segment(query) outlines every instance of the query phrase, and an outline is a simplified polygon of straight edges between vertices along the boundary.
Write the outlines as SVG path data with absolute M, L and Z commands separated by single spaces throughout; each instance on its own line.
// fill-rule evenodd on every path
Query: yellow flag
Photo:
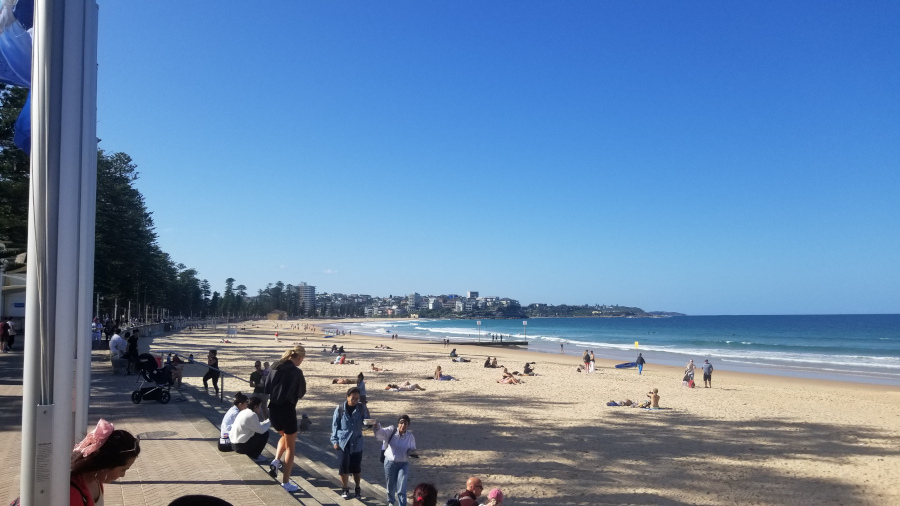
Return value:
M 635 348 L 637 349 L 639 345 L 639 342 L 637 341 L 635 341 Z

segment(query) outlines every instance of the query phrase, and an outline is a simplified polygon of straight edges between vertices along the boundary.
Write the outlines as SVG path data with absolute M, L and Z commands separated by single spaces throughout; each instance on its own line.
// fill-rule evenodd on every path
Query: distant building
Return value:
M 422 301 L 421 295 L 417 293 L 413 293 L 408 295 L 408 306 L 410 310 L 418 308 Z
M 477 299 L 479 296 L 479 292 L 477 291 L 468 291 L 467 294 L 467 298 L 472 299 Z
M 305 282 L 301 282 L 297 287 L 299 295 L 300 305 L 303 307 L 306 314 L 310 314 L 315 307 L 316 299 L 315 286 L 309 285 Z

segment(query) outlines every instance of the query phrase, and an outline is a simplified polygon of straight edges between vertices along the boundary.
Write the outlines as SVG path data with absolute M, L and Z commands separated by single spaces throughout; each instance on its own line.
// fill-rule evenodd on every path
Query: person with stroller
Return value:
M 114 425 L 101 418 L 95 429 L 74 447 L 71 458 L 70 483 L 70 506 L 93 506 L 97 504 L 103 504 L 104 484 L 111 483 L 124 476 L 140 454 L 139 440 L 127 431 L 114 429 Z
M 175 355 L 172 360 L 171 364 L 171 370 L 172 376 L 171 381 L 173 385 L 175 385 L 177 390 L 181 391 L 185 388 L 182 384 L 183 376 L 184 365 L 184 361 L 177 355 Z
M 205 374 L 202 379 L 206 393 L 208 393 L 208 381 L 212 380 L 216 395 L 219 396 L 219 385 L 218 385 L 220 373 L 218 366 L 217 350 L 214 349 L 209 351 L 208 355 L 207 364 L 209 366 Z
M 137 374 L 139 369 L 138 360 L 139 352 L 138 339 L 136 334 L 132 334 L 126 338 L 127 346 L 125 355 L 128 360 L 128 374 Z
M 260 454 L 265 447 L 268 440 L 268 430 L 272 424 L 268 419 L 260 422 L 259 417 L 261 410 L 262 398 L 253 395 L 239 412 L 230 430 L 229 435 L 233 448 L 236 453 L 247 455 L 259 463 L 268 459 Z
M 272 369 L 266 380 L 265 391 L 270 396 L 268 407 L 272 426 L 281 436 L 277 446 L 275 457 L 270 464 L 269 476 L 277 477 L 278 468 L 282 470 L 282 486 L 286 491 L 291 492 L 298 490 L 298 486 L 290 481 L 290 475 L 293 464 L 298 426 L 296 406 L 298 401 L 304 397 L 307 388 L 305 378 L 299 366 L 305 358 L 306 352 L 304 346 L 298 345 L 293 349 L 286 351 Z

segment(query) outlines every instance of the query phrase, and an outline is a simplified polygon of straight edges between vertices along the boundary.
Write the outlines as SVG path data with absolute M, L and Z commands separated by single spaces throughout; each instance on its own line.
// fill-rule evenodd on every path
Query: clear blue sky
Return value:
M 177 261 L 195 268 L 220 292 L 227 276 L 255 291 L 273 281 L 314 283 L 319 291 L 377 295 L 463 293 L 468 290 L 531 302 L 620 304 L 695 314 L 900 313 L 900 2 L 400 1 L 183 1 L 173 10 L 155 2 L 100 1 L 98 134 L 103 150 L 128 152 L 140 168 L 138 185 L 154 215 L 161 247 Z

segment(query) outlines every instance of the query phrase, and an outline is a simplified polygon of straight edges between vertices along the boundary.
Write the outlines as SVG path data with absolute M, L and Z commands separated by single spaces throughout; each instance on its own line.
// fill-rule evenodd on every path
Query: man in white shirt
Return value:
M 251 396 L 248 402 L 247 408 L 240 411 L 234 421 L 229 432 L 229 437 L 236 453 L 247 455 L 258 462 L 269 460 L 261 454 L 268 440 L 268 430 L 272 424 L 267 420 L 260 422 L 258 415 L 260 411 L 262 399 L 257 396 Z
M 121 330 L 117 328 L 109 343 L 112 360 L 120 359 L 125 357 L 127 349 L 127 343 L 125 339 L 120 336 Z

